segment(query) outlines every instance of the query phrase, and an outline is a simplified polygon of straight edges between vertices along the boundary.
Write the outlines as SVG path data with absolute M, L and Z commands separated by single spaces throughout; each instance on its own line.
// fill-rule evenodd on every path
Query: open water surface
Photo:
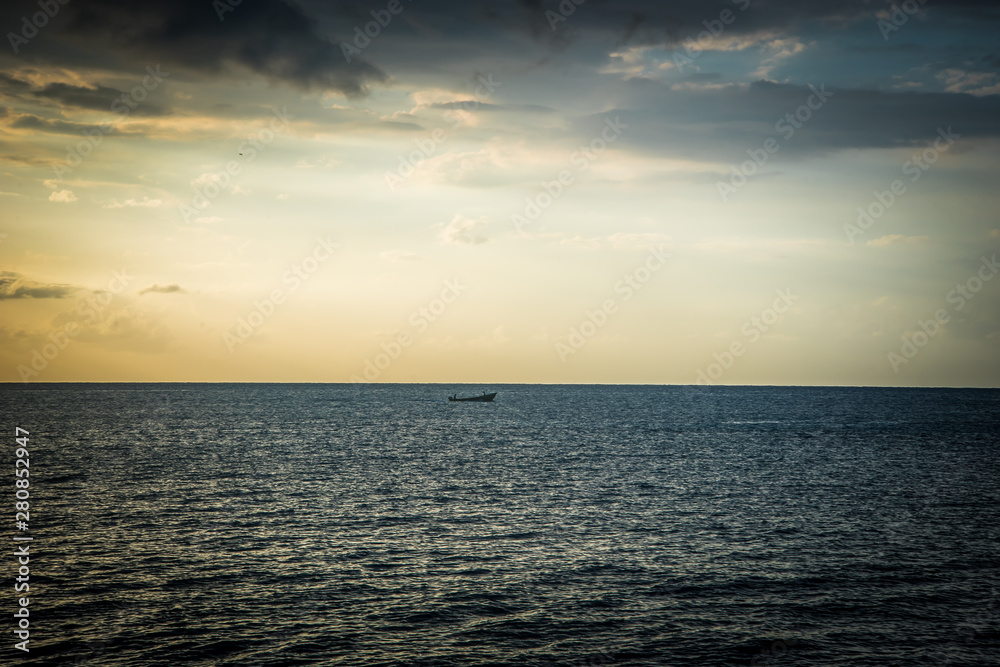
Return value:
M 1000 390 L 644 386 L 163 384 L 0 385 L 9 548 L 14 536 L 30 536 L 30 654 L 13 649 L 15 593 L 5 584 L 4 664 L 144 666 L 161 665 L 749 665 L 791 666 L 1000 665 Z M 29 429 L 31 522 L 27 532 L 13 526 L 14 426 Z M 448 404 L 446 395 L 499 390 L 495 404 Z M 15 577 L 15 556 L 3 556 L 8 583 Z

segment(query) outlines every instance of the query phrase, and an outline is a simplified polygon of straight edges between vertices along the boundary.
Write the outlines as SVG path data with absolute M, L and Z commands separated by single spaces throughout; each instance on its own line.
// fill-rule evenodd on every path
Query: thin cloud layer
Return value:
M 140 296 L 150 293 L 165 294 L 182 293 L 186 292 L 181 286 L 175 283 L 163 285 L 154 284 L 139 291 Z
M 56 283 L 44 283 L 31 280 L 16 272 L 6 271 L 0 271 L 0 300 L 25 299 L 62 299 L 71 297 L 74 293 L 78 292 L 80 288 L 69 285 Z

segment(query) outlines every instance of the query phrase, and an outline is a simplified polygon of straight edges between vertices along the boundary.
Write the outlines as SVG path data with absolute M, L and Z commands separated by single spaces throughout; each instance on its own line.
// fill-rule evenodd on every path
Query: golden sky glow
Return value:
M 886 30 L 883 10 L 855 2 L 789 15 L 740 3 L 643 7 L 648 22 L 623 38 L 628 9 L 582 5 L 564 21 L 514 3 L 497 17 L 408 2 L 348 64 L 341 45 L 374 7 L 291 6 L 270 0 L 217 16 L 210 4 L 67 3 L 33 38 L 5 45 L 0 66 L 0 381 L 540 382 L 912 385 L 996 386 L 1000 364 L 1000 282 L 994 260 L 1000 240 L 997 146 L 1000 86 L 994 13 L 972 26 L 965 10 L 931 5 L 898 30 Z M 35 4 L 15 2 L 2 13 L 3 29 L 19 35 Z M 690 43 L 726 6 L 737 11 L 719 35 Z

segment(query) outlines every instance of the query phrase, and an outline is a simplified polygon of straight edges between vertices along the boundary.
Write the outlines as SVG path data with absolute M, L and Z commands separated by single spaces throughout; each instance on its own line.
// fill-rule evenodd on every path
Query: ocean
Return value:
M 0 412 L 4 425 L 6 521 L 4 665 L 306 665 L 409 666 L 590 665 L 807 666 L 1000 665 L 1000 390 L 783 387 L 473 385 L 169 384 L 0 384 Z M 28 430 L 30 517 L 26 531 L 15 525 L 15 426 Z M 14 593 L 15 548 L 30 544 L 30 593 Z M 29 596 L 29 653 L 15 649 L 19 596 Z M 446 396 L 499 391 L 495 403 L 448 403 Z

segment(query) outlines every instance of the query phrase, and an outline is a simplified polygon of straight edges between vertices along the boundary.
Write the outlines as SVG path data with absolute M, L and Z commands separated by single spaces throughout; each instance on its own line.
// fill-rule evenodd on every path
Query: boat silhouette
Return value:
M 481 396 L 477 396 L 458 398 L 456 394 L 448 397 L 449 402 L 492 402 L 497 394 L 497 392 L 487 394 L 485 391 Z

